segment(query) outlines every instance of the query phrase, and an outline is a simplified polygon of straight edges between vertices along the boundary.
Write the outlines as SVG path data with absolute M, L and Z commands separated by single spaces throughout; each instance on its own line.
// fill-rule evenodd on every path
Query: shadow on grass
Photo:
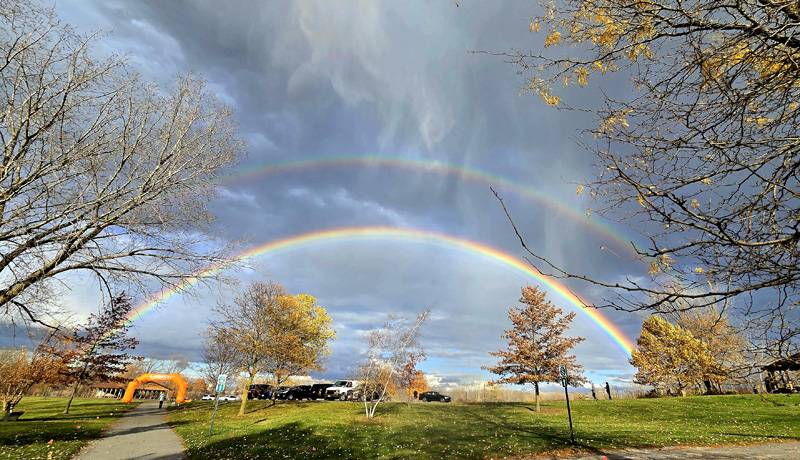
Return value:
M 326 437 L 315 434 L 311 429 L 302 427 L 299 423 L 295 422 L 279 427 L 241 436 L 222 439 L 212 442 L 200 447 L 190 447 L 187 451 L 188 457 L 197 459 L 214 458 L 249 457 L 260 458 L 364 458 L 356 454 L 348 445 L 330 441 Z
M 207 444 L 190 446 L 187 453 L 192 458 L 301 458 L 324 459 L 389 458 L 482 458 L 553 451 L 600 452 L 588 444 L 570 445 L 568 429 L 556 429 L 540 426 L 527 427 L 504 419 L 485 414 L 481 407 L 472 407 L 466 418 L 457 417 L 453 422 L 422 426 L 416 423 L 388 426 L 385 421 L 395 416 L 400 407 L 389 405 L 379 409 L 379 415 L 373 420 L 361 419 L 349 425 L 319 429 L 299 421 L 236 436 L 222 434 Z M 441 413 L 443 418 L 453 414 Z

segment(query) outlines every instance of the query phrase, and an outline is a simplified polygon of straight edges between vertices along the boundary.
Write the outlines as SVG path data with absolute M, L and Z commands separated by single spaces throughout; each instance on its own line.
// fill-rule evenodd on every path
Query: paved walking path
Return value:
M 147 402 L 136 407 L 117 420 L 103 438 L 93 441 L 77 455 L 76 460 L 140 459 L 157 460 L 171 460 L 184 459 L 183 446 L 177 434 L 168 426 L 165 414 L 166 410 L 158 408 L 158 402 Z
M 576 457 L 575 460 L 597 460 L 605 458 L 609 460 L 664 460 L 687 459 L 712 460 L 754 459 L 769 460 L 800 459 L 800 442 L 788 442 L 784 443 L 771 443 L 746 446 L 698 447 L 670 447 L 658 449 L 629 449 L 598 454 Z

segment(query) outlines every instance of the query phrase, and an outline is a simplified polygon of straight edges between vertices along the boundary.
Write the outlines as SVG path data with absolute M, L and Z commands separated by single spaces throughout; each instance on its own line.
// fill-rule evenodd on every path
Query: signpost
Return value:
M 566 366 L 559 366 L 560 375 L 565 391 L 566 402 L 569 422 L 571 443 L 575 444 L 573 428 L 571 413 L 570 403 L 568 391 L 568 378 Z
M 218 376 L 217 385 L 215 391 L 216 393 L 220 393 L 224 391 L 226 384 L 227 376 L 226 374 L 222 374 Z
M 209 435 L 213 434 L 213 428 L 215 416 L 217 412 L 219 399 L 219 394 L 224 392 L 226 384 L 227 376 L 226 374 L 220 374 L 217 380 L 217 384 L 215 388 L 215 400 L 214 409 L 211 418 L 209 431 Z

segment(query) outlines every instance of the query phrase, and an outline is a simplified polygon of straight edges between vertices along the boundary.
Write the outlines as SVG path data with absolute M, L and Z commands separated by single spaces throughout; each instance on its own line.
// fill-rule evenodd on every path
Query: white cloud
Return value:
M 370 104 L 375 108 L 383 123 L 380 139 L 382 145 L 387 146 L 406 130 L 406 124 L 411 124 L 425 147 L 430 150 L 443 140 L 455 123 L 455 117 L 452 105 L 460 96 L 460 83 L 444 76 L 455 71 L 442 60 L 456 40 L 457 30 L 442 31 L 443 24 L 432 21 L 418 21 L 413 25 L 422 27 L 418 34 L 409 35 L 401 14 L 389 3 L 379 3 L 366 0 L 348 3 L 317 1 L 293 3 L 288 21 L 273 50 L 274 63 L 292 71 L 287 86 L 289 93 L 299 93 L 322 82 L 329 84 L 347 105 Z M 426 14 L 437 15 L 437 8 L 425 3 Z M 426 34 L 436 34 L 436 40 L 430 39 Z

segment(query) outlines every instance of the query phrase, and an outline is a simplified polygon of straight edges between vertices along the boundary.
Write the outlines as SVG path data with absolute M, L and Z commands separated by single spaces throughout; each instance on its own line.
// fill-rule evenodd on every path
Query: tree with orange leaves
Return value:
M 416 370 L 405 389 L 407 395 L 415 399 L 419 396 L 418 395 L 429 390 L 430 389 L 426 379 L 425 375 L 422 371 Z
M 567 367 L 570 385 L 575 385 L 583 382 L 582 367 L 576 361 L 576 357 L 570 353 L 573 347 L 585 339 L 581 337 L 565 337 L 564 333 L 576 315 L 574 312 L 564 315 L 562 309 L 547 300 L 545 292 L 531 286 L 522 288 L 521 307 L 510 307 L 508 315 L 513 325 L 512 329 L 506 330 L 503 336 L 508 340 L 508 349 L 489 353 L 501 359 L 497 365 L 486 369 L 502 377 L 492 383 L 534 384 L 535 392 L 536 411 L 539 412 L 539 383 L 560 381 L 559 366 Z

